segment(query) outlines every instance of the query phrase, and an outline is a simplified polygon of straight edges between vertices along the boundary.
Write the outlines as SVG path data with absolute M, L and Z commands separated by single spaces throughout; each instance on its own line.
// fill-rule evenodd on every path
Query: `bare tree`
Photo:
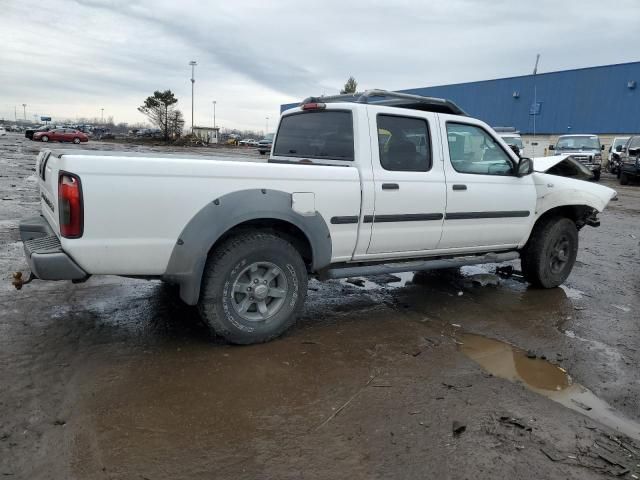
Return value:
M 184 126 L 185 122 L 182 112 L 179 110 L 173 110 L 170 115 L 168 125 L 169 123 L 169 129 L 171 136 L 176 137 L 181 136 Z

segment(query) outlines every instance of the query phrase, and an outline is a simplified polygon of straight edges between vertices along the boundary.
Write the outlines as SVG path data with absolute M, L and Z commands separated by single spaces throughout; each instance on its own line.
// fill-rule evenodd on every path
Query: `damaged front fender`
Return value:
M 536 211 L 537 218 L 553 208 L 570 206 L 581 207 L 587 207 L 601 213 L 608 204 L 617 194 L 615 190 L 595 183 L 544 173 L 535 172 L 533 175 L 537 194 Z

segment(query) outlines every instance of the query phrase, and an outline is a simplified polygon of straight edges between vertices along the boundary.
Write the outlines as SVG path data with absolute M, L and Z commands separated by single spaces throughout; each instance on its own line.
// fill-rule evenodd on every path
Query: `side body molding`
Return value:
M 202 277 L 208 253 L 217 240 L 232 228 L 247 221 L 263 219 L 267 220 L 271 219 L 284 221 L 294 225 L 302 231 L 310 243 L 312 252 L 312 270 L 316 271 L 329 265 L 331 261 L 332 249 L 330 232 L 322 216 L 317 212 L 312 215 L 302 215 L 292 210 L 292 197 L 290 193 L 266 189 L 252 189 L 232 192 L 214 200 L 201 209 L 186 225 L 180 235 L 173 250 L 163 279 L 180 285 L 180 296 L 188 305 L 195 305 L 199 299 Z

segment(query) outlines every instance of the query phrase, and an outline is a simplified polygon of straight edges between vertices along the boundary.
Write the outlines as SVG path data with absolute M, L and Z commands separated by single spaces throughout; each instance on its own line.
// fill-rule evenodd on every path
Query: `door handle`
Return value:
M 453 190 L 456 191 L 462 191 L 467 190 L 467 186 L 463 184 L 454 184 L 452 187 Z
M 399 190 L 399 185 L 395 183 L 383 183 L 382 186 L 382 190 Z

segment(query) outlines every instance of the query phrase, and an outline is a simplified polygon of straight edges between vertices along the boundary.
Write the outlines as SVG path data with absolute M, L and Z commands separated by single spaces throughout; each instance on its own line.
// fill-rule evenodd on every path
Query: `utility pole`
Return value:
M 189 64 L 192 68 L 191 82 L 192 88 L 192 109 L 191 107 L 192 112 L 191 127 L 192 125 L 191 133 L 193 136 L 194 132 L 194 86 L 195 80 L 194 75 L 195 67 L 197 64 L 197 62 L 193 60 L 189 62 Z
M 265 116 L 266 124 L 265 137 L 269 132 L 268 133 L 269 127 L 269 117 L 267 116 L 266 118 Z
M 532 141 L 533 147 L 533 153 L 532 157 L 535 157 L 536 151 L 536 125 L 536 118 L 538 114 L 537 89 L 536 78 L 537 72 L 540 56 L 540 54 L 537 54 L 534 68 L 533 72 L 534 92 L 533 117 L 533 137 Z
M 104 124 L 104 108 L 101 108 L 101 124 Z
M 216 124 L 216 100 L 214 100 L 212 101 L 213 107 L 213 127 L 215 130 Z
M 25 122 L 26 122 L 26 108 L 27 104 L 24 103 L 22 104 L 23 108 L 23 114 Z
M 14 105 L 14 119 L 17 124 L 17 106 Z

